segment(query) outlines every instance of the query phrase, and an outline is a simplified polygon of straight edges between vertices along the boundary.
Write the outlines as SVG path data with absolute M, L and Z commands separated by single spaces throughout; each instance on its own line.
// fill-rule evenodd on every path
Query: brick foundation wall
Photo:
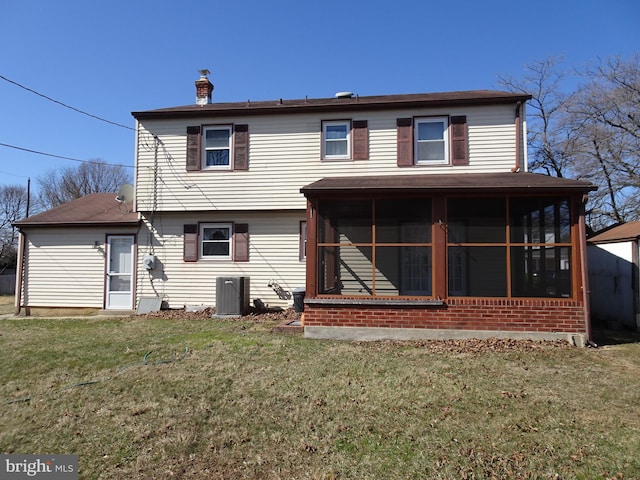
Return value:
M 393 301 L 380 303 L 376 306 L 375 301 L 358 299 L 341 299 L 335 303 L 323 298 L 319 304 L 312 299 L 305 301 L 304 318 L 304 326 L 343 327 L 371 327 L 482 330 L 524 332 L 541 332 L 586 333 L 586 327 L 582 302 L 564 299 L 483 299 L 453 298 L 439 304 L 411 306 L 393 306 Z

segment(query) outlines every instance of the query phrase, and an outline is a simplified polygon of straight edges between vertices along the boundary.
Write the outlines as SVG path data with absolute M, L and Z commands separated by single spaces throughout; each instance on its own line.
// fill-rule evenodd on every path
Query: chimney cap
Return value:
M 202 69 L 197 71 L 201 74 L 201 79 L 207 79 L 207 74 L 208 76 L 211 72 L 207 69 Z

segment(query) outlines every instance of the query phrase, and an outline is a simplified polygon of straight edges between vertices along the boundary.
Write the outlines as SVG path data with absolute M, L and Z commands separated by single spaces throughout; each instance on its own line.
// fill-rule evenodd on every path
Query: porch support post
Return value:
M 317 244 L 317 210 L 315 204 L 317 200 L 313 201 L 308 199 L 307 204 L 306 216 L 307 234 L 306 263 L 306 297 L 314 299 L 317 295 Z
M 579 258 L 580 262 L 581 285 L 582 289 L 585 329 L 585 334 L 587 341 L 591 341 L 591 329 L 590 306 L 590 297 L 587 266 L 587 249 L 586 236 L 585 213 L 585 206 L 587 199 L 586 193 L 582 198 L 582 202 L 578 201 L 578 197 L 574 202 L 578 215 L 578 242 L 573 243 L 578 247 L 580 254 Z
M 434 284 L 433 294 L 435 298 L 442 299 L 446 298 L 447 294 L 447 250 L 446 197 L 438 195 L 433 197 L 432 249 L 433 286 Z
M 19 243 L 18 248 L 16 277 L 15 294 L 14 304 L 15 308 L 14 314 L 18 316 L 21 312 L 23 295 L 24 276 L 26 248 L 26 233 L 22 230 L 18 229 L 19 235 Z

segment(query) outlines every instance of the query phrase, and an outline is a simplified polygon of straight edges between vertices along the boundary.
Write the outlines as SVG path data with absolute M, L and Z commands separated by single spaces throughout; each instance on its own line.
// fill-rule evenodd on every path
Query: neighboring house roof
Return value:
M 490 90 L 474 90 L 468 91 L 409 94 L 338 98 L 306 99 L 259 101 L 254 101 L 223 103 L 212 103 L 204 105 L 191 105 L 131 113 L 137 120 L 148 119 L 191 117 L 201 117 L 219 114 L 227 116 L 272 114 L 277 113 L 300 113 L 348 110 L 379 110 L 399 108 L 409 108 L 432 107 L 462 105 L 479 105 L 524 102 L 533 98 L 529 95 Z
M 137 212 L 132 212 L 132 203 L 123 204 L 115 200 L 116 193 L 95 193 L 66 203 L 41 213 L 28 217 L 13 224 L 18 228 L 28 227 L 95 226 L 99 225 L 120 226 L 129 226 L 137 224 L 139 220 Z
M 470 192 L 480 191 L 485 192 L 489 191 L 496 192 L 521 191 L 525 189 L 533 189 L 537 192 L 584 192 L 598 189 L 595 185 L 587 182 L 526 172 L 508 173 L 465 174 L 433 174 L 382 176 L 342 177 L 327 177 L 300 188 L 302 193 L 309 196 L 331 193 L 388 193 L 392 192 L 405 193 L 415 190 Z
M 622 224 L 602 230 L 587 240 L 589 241 L 587 242 L 596 244 L 601 243 L 609 243 L 635 240 L 640 238 L 640 222 L 629 222 Z

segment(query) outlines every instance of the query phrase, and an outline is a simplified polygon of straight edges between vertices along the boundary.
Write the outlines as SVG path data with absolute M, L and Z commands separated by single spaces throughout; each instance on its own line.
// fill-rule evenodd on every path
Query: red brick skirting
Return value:
M 445 301 L 432 301 L 349 299 L 342 298 L 336 299 L 305 299 L 305 326 L 342 327 L 373 327 L 463 330 L 489 330 L 493 331 L 586 333 L 586 327 L 582 302 L 568 299 L 531 299 L 451 298 Z

